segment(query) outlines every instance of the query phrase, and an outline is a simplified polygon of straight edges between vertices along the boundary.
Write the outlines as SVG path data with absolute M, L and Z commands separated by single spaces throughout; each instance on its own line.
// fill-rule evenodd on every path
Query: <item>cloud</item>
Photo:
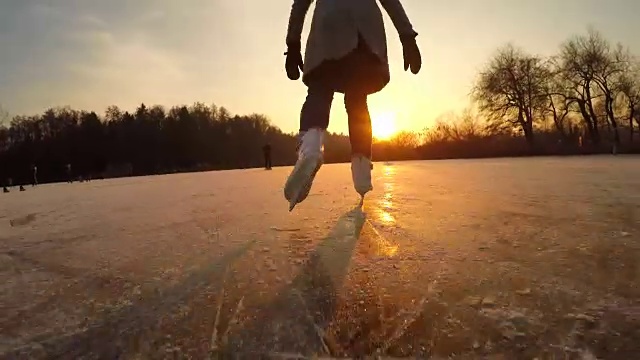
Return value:
M 149 46 L 143 35 L 133 36 L 127 39 L 118 39 L 113 34 L 101 31 L 90 33 L 85 33 L 82 40 L 96 55 L 89 61 L 71 63 L 67 65 L 72 78 L 76 80 L 76 84 L 67 96 L 76 100 L 78 104 L 85 106 L 96 105 L 96 99 L 101 102 L 107 99 L 114 103 L 123 104 L 129 104 L 147 99 L 152 99 L 158 102 L 171 99 L 169 95 L 180 89 L 187 88 L 192 80 L 179 60 L 169 52 Z
M 149 11 L 132 11 L 125 16 L 112 9 L 104 9 L 100 12 L 90 6 L 73 8 L 69 0 L 46 4 L 26 2 L 21 6 L 12 7 L 13 16 L 19 18 L 0 39 L 0 45 L 11 50 L 0 56 L 0 99 L 11 99 L 7 106 L 15 112 L 40 112 L 46 107 L 62 105 L 99 109 L 110 103 L 134 106 L 136 102 L 146 100 L 161 102 L 175 100 L 176 89 L 193 88 L 181 56 L 157 45 L 159 32 L 150 32 L 148 27 L 163 19 L 164 12 L 156 9 Z
M 265 5 L 239 4 L 233 1 L 190 0 L 183 2 L 168 0 L 81 0 L 38 1 L 34 0 L 8 0 L 11 4 L 0 15 L 0 49 L 9 48 L 8 52 L 0 51 L 0 101 L 14 113 L 28 113 L 39 112 L 50 106 L 66 105 L 101 110 L 111 103 L 129 108 L 141 102 L 169 105 L 196 101 L 217 102 L 246 112 L 274 102 L 268 96 L 274 78 L 280 78 L 284 35 L 288 5 L 279 8 Z M 264 26 L 268 18 L 283 25 L 276 30 Z
M 95 28 L 104 28 L 108 25 L 105 21 L 94 15 L 88 14 L 83 14 L 78 18 L 78 22 L 83 25 L 88 27 Z

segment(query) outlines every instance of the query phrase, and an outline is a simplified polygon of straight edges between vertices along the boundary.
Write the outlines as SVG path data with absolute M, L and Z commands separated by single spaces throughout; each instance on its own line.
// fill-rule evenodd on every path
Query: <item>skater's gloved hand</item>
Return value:
M 303 69 L 303 62 L 301 53 L 300 44 L 289 44 L 287 52 L 285 53 L 286 57 L 285 66 L 288 78 L 292 80 L 298 80 L 300 77 L 300 73 Z
M 420 71 L 422 63 L 421 55 L 415 39 L 415 35 L 409 35 L 401 36 L 401 40 L 403 48 L 404 64 L 404 70 L 406 71 L 410 66 L 412 74 L 416 74 Z

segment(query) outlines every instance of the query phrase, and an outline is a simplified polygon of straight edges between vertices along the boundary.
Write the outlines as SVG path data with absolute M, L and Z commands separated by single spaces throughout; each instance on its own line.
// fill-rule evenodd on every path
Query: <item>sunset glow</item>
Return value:
M 397 131 L 396 117 L 394 113 L 388 112 L 384 112 L 386 113 L 374 114 L 372 116 L 372 131 L 374 137 L 380 140 L 386 140 L 392 137 Z

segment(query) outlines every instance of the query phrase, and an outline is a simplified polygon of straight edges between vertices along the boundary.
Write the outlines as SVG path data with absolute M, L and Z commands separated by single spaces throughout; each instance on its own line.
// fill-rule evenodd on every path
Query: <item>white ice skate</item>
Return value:
M 309 130 L 302 135 L 297 161 L 285 184 L 284 194 L 290 205 L 289 212 L 299 203 L 306 199 L 309 193 L 314 178 L 323 163 L 323 150 L 324 130 L 315 128 Z
M 373 165 L 370 159 L 362 155 L 357 154 L 352 157 L 351 161 L 351 165 L 352 177 L 355 190 L 364 198 L 365 194 L 373 189 L 372 183 L 371 172 L 373 168 Z

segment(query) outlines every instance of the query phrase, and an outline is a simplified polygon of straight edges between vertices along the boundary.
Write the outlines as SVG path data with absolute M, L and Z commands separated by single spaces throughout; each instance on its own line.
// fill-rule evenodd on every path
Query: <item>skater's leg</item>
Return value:
M 321 86 L 309 86 L 308 93 L 306 99 L 302 107 L 300 117 L 300 132 L 301 134 L 313 128 L 317 128 L 322 130 L 326 130 L 329 124 L 329 117 L 334 94 L 333 90 L 325 88 Z
M 305 102 L 302 108 L 300 118 L 300 141 L 298 151 L 298 159 L 285 185 L 284 192 L 285 198 L 289 201 L 290 211 L 297 204 L 303 201 L 308 196 L 313 180 L 323 161 L 322 153 L 323 149 L 324 133 L 329 123 L 329 115 L 334 94 L 334 90 L 319 86 L 309 86 L 308 94 Z
M 372 129 L 370 116 L 367 103 L 367 95 L 361 92 L 347 92 L 345 95 L 345 105 L 348 116 L 349 134 L 352 153 L 351 167 L 352 173 L 352 178 L 355 190 L 362 196 L 372 189 L 371 173 L 372 167 L 371 157 L 372 137 Z
M 349 134 L 351 146 L 352 155 L 362 155 L 370 159 L 371 157 L 372 135 L 372 126 L 367 101 L 367 94 L 357 93 L 345 93 L 345 105 L 348 117 Z

